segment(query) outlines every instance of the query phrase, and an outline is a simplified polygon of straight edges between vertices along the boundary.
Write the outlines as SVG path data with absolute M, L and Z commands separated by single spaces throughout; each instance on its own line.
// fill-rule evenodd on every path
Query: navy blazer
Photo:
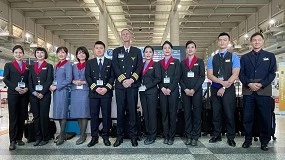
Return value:
M 248 84 L 252 82 L 257 82 L 262 84 L 262 88 L 258 93 L 260 92 L 261 95 L 266 95 L 272 93 L 271 89 L 271 83 L 274 79 L 276 75 L 276 72 L 275 74 L 277 68 L 276 63 L 276 59 L 274 54 L 260 49 L 257 61 L 255 56 L 252 51 L 242 56 L 240 60 L 241 64 L 241 67 L 239 77 L 243 85 L 243 93 L 250 94 L 246 89 L 249 89 Z M 266 93 L 265 90 L 263 93 L 262 89 L 266 89 Z M 267 89 L 265 88 L 270 87 Z
M 140 92 L 140 94 L 153 94 L 157 93 L 158 88 L 157 84 L 161 82 L 161 69 L 158 62 L 154 62 L 153 66 L 149 67 L 149 68 L 143 76 L 142 73 L 140 79 L 142 80 L 142 84 L 145 85 L 146 89 L 144 92 Z
M 113 95 L 113 91 L 114 80 L 115 78 L 112 66 L 112 64 L 111 60 L 104 57 L 103 66 L 100 72 L 99 67 L 97 60 L 97 58 L 94 58 L 90 60 L 88 60 L 86 65 L 85 72 L 85 77 L 89 87 L 90 88 L 89 93 L 89 98 L 103 98 L 112 97 Z M 96 89 L 99 87 L 105 87 L 107 90 L 108 91 L 104 94 L 106 95 L 101 95 L 96 92 Z M 103 86 L 98 86 L 97 84 L 97 80 L 99 80 L 99 72 L 100 74 L 100 79 L 103 80 Z

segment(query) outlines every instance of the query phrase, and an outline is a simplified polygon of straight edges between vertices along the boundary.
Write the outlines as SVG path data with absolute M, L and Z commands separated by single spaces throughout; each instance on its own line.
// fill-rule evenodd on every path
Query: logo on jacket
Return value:
M 130 58 L 134 61 L 136 57 L 132 57 Z

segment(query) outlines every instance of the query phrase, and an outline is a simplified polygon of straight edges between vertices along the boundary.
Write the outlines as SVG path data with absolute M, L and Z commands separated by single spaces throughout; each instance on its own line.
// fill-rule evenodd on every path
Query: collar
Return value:
M 124 46 L 124 50 L 128 49 L 129 52 L 131 47 L 131 46 L 127 48 Z
M 228 52 L 227 48 L 224 52 L 220 52 L 220 49 L 218 53 L 221 54 L 219 53 L 224 53 L 224 55 Z
M 96 57 L 98 64 L 100 60 L 98 59 L 101 59 L 102 64 L 104 60 L 104 56 L 102 57 Z

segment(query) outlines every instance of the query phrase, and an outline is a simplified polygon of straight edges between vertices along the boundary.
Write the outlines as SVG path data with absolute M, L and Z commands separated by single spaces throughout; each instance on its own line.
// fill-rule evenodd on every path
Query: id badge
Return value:
M 42 91 L 43 89 L 43 85 L 36 85 L 35 88 L 36 91 Z
M 124 58 L 124 54 L 118 54 L 118 58 Z
M 79 85 L 81 86 L 76 86 L 76 89 L 83 89 L 83 85 Z
M 103 80 L 97 80 L 97 85 L 98 85 L 102 86 L 103 84 Z
M 217 78 L 223 81 L 225 79 L 221 76 L 220 76 Z
M 56 86 L 57 85 L 57 81 L 53 81 L 53 85 Z
M 169 77 L 165 77 L 163 80 L 164 83 L 170 83 L 170 78 Z
M 146 86 L 145 85 L 141 85 L 139 88 L 139 91 L 145 91 L 146 90 Z
M 18 82 L 18 87 L 21 88 L 25 88 L 25 83 L 23 82 Z
M 187 77 L 189 78 L 190 77 L 194 77 L 194 72 L 190 71 L 188 72 L 187 73 Z

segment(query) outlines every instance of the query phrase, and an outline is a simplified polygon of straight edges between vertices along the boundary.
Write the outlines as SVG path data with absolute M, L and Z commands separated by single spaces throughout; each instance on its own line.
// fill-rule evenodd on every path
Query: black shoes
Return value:
M 91 147 L 98 143 L 98 138 L 92 138 L 90 142 L 89 142 L 87 146 L 90 147 Z
M 16 144 L 15 146 L 16 142 L 14 141 L 12 141 L 11 143 L 10 141 L 9 150 L 15 150 L 16 148 Z
M 21 140 L 16 140 L 17 144 L 20 146 L 22 146 L 26 144 Z
M 137 147 L 138 145 L 137 138 L 131 138 L 131 143 L 133 147 Z
M 164 144 L 168 144 L 168 139 L 166 137 L 163 142 Z
M 243 148 L 249 148 L 252 144 L 252 142 L 249 142 L 245 141 L 242 145 Z
M 43 146 L 49 143 L 49 140 L 45 141 L 43 140 L 37 145 L 39 146 Z
M 229 146 L 235 147 L 236 145 L 235 141 L 233 140 L 235 139 L 228 139 L 227 142 Z
M 266 151 L 270 150 L 269 149 L 267 145 L 268 144 L 261 144 L 261 150 Z
M 167 142 L 168 145 L 173 145 L 174 144 L 174 140 L 168 140 L 168 144 Z
M 192 141 L 192 139 L 187 139 L 185 143 L 187 145 L 191 145 Z
M 155 142 L 156 141 L 152 139 L 148 139 L 148 137 L 144 142 L 145 145 L 149 145 Z
M 191 145 L 192 146 L 197 146 L 197 140 L 192 140 Z
M 40 144 L 41 140 L 36 140 L 36 142 L 32 145 L 34 146 L 38 146 Z
M 105 146 L 110 146 L 111 144 L 112 143 L 108 140 L 110 139 L 103 139 L 103 142 Z
M 121 145 L 122 142 L 123 144 L 123 138 L 119 137 L 118 136 L 114 144 L 112 145 L 115 147 L 117 147 Z
M 223 141 L 222 140 L 221 136 L 216 136 L 212 137 L 209 141 L 209 143 L 215 143 L 219 141 Z

